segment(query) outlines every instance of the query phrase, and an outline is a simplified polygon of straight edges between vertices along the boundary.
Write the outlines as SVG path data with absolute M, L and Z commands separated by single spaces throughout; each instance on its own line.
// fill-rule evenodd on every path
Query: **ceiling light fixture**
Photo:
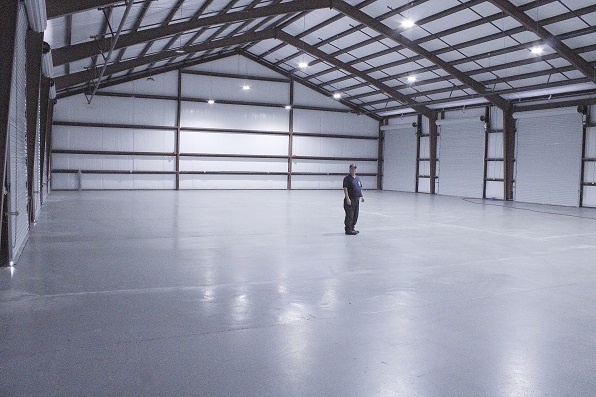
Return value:
M 288 110 L 292 109 L 291 105 L 286 105 L 285 108 L 286 109 Z
M 305 68 L 309 66 L 307 62 L 301 61 L 303 62 L 300 62 L 298 66 L 301 68 Z
M 339 99 L 341 98 L 341 94 L 339 93 L 334 93 L 333 96 L 334 99 Z
M 247 84 L 246 84 L 242 86 L 242 89 L 245 90 L 250 90 L 250 86 Z
M 411 28 L 415 26 L 415 22 L 413 20 L 409 19 L 406 19 L 402 21 L 401 26 L 406 29 Z
M 532 53 L 533 54 L 538 55 L 543 53 L 543 47 L 539 46 L 535 46 L 530 49 L 530 50 Z
M 417 82 L 417 77 L 415 75 L 411 75 L 407 77 L 407 81 L 411 83 L 415 82 L 416 80 Z
M 213 104 L 216 102 L 212 99 L 210 99 L 206 102 L 209 104 Z

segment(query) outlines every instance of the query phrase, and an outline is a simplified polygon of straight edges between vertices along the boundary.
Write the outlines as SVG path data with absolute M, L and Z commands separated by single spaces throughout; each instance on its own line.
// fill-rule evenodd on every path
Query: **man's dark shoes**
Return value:
M 358 232 L 354 230 L 346 230 L 345 233 L 347 235 L 354 235 L 358 234 Z

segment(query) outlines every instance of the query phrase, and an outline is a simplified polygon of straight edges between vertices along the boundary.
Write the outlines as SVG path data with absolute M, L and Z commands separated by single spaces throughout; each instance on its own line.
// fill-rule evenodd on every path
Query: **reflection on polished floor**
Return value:
M 596 383 L 596 209 L 565 208 L 401 193 L 369 191 L 362 205 L 357 237 L 343 234 L 342 191 L 142 191 L 136 192 L 53 192 L 15 269 L 0 268 L 0 396 L 418 396 L 595 396 Z

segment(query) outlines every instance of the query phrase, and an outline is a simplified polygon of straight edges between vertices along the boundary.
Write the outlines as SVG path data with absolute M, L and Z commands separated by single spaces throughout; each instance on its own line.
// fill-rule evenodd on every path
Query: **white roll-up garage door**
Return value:
M 16 262 L 27 240 L 29 229 L 28 206 L 27 173 L 27 137 L 26 130 L 27 126 L 26 115 L 26 42 L 27 20 L 24 4 L 20 2 L 15 43 L 15 55 L 13 63 L 13 70 L 9 110 L 9 143 L 8 152 L 10 165 L 9 170 L 9 198 L 8 202 L 9 222 L 9 253 L 11 262 Z
M 483 194 L 485 132 L 482 124 L 478 121 L 462 120 L 462 123 L 445 124 L 440 126 L 439 169 L 439 186 L 438 193 L 444 195 L 467 197 L 482 198 Z
M 415 192 L 416 178 L 417 144 L 416 127 L 405 127 L 393 130 L 388 130 L 385 132 L 383 153 L 383 190 L 397 191 Z
M 514 197 L 515 201 L 568 206 L 578 206 L 581 171 L 582 143 L 582 122 L 581 115 L 574 109 L 569 109 L 569 113 L 556 115 L 537 114 L 537 117 L 526 117 L 517 119 L 516 146 L 516 161 L 515 192 Z

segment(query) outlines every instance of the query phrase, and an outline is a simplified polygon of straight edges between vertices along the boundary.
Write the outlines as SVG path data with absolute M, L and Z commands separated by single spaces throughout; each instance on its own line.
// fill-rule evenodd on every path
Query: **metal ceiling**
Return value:
M 377 117 L 414 111 L 430 116 L 438 109 L 468 105 L 490 103 L 504 109 L 516 101 L 574 95 L 583 97 L 596 95 L 596 3 L 592 0 L 308 0 L 166 0 L 141 1 L 81 0 L 76 2 L 46 0 L 49 25 L 45 39 L 51 45 L 54 64 L 54 78 L 59 97 L 90 91 L 101 75 L 101 87 L 236 54 L 243 55 L 328 95 L 340 93 L 342 102 L 357 110 Z M 416 24 L 408 28 L 401 26 L 406 18 Z M 543 48 L 542 54 L 531 53 L 534 46 Z M 308 68 L 298 67 L 299 62 L 308 62 Z M 113 46 L 114 50 L 109 60 L 107 56 Z M 119 27 L 122 32 L 115 41 Z

